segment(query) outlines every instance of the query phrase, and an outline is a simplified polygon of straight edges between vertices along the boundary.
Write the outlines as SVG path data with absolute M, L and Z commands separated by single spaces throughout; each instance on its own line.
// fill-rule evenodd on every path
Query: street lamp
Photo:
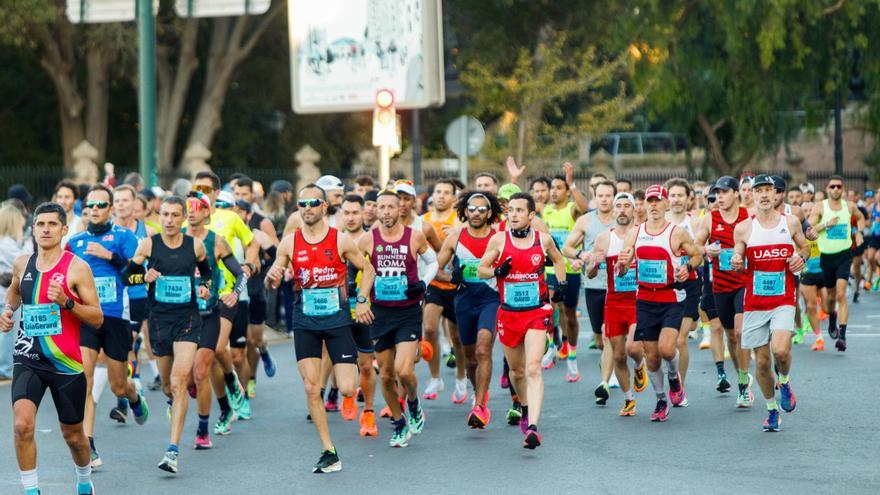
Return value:
M 387 184 L 390 178 L 390 156 L 392 147 L 397 143 L 397 117 L 394 103 L 395 99 L 393 93 L 390 89 L 384 88 L 376 92 L 373 116 L 373 145 L 379 147 L 380 155 L 380 167 L 379 176 L 380 184 Z

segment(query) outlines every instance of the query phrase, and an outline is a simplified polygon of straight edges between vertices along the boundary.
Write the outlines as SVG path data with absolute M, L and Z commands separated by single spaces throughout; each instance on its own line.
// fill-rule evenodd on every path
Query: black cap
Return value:
M 238 200 L 235 202 L 235 206 L 249 213 L 251 210 L 251 204 L 244 200 Z
M 776 183 L 771 176 L 764 174 L 760 174 L 762 175 L 757 175 L 754 179 L 753 184 L 753 188 L 757 188 L 759 186 L 768 185 L 776 187 Z
M 141 190 L 139 194 L 149 201 L 156 199 L 156 196 L 150 188 L 143 188 L 145 189 Z
M 283 193 L 289 192 L 293 192 L 293 185 L 289 181 L 285 180 L 276 180 L 271 184 L 270 191 L 275 191 Z
M 717 200 L 716 190 L 713 185 L 706 196 L 708 202 L 713 202 Z
M 10 186 L 8 190 L 7 197 L 20 200 L 25 206 L 25 207 L 30 208 L 33 198 L 24 185 L 20 184 L 15 184 Z
M 364 195 L 364 201 L 371 201 L 376 202 L 378 199 L 378 193 L 375 189 L 367 191 Z
M 785 181 L 782 177 L 777 175 L 770 176 L 773 181 L 775 188 L 777 192 L 784 192 L 786 189 L 786 185 Z
M 739 186 L 739 182 L 734 178 L 730 176 L 723 176 L 718 179 L 713 186 L 713 189 L 720 190 L 731 190 L 738 191 Z

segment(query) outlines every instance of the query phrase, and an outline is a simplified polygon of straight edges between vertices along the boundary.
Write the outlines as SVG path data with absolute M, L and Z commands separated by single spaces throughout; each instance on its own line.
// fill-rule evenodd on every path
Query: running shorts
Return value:
M 814 286 L 820 289 L 824 286 L 824 277 L 822 273 L 807 273 L 805 272 L 801 274 L 800 280 L 800 284 L 806 286 Z
M 141 332 L 142 323 L 147 319 L 149 311 L 148 298 L 142 298 L 140 299 L 129 300 L 129 313 L 130 328 L 132 332 Z
M 410 306 L 396 307 L 386 307 L 373 304 L 372 309 L 374 316 L 374 321 L 370 328 L 370 335 L 375 352 L 381 352 L 391 348 L 403 342 L 419 341 L 422 337 L 422 305 L 416 304 Z
M 370 353 L 374 352 L 371 338 L 370 337 L 370 329 L 369 325 L 365 325 L 358 323 L 354 323 L 351 327 L 352 333 L 358 352 L 363 353 Z
M 685 281 L 683 284 L 686 294 L 686 298 L 684 302 L 684 310 L 683 317 L 690 318 L 695 321 L 699 320 L 699 308 L 702 289 L 702 280 L 698 277 L 697 279 Z
M 229 340 L 231 348 L 242 349 L 246 347 L 247 343 L 247 337 L 249 317 L 249 301 L 239 301 L 237 305 L 237 310 L 234 318 Z
M 453 323 L 456 323 L 456 319 L 454 301 L 456 290 L 444 290 L 432 285 L 428 285 L 426 293 L 425 300 L 425 304 L 434 304 L 442 307 L 442 316 Z
M 684 303 L 660 303 L 648 301 L 636 300 L 636 329 L 634 337 L 636 341 L 649 341 L 654 342 L 658 341 L 662 329 L 667 328 L 673 329 L 679 331 L 682 323 L 684 310 Z
M 602 333 L 602 325 L 605 319 L 604 309 L 607 291 L 599 289 L 590 289 L 588 287 L 585 291 L 585 301 L 590 322 L 593 333 L 598 335 Z
M 219 339 L 220 331 L 220 310 L 216 305 L 210 313 L 200 313 L 201 321 L 202 324 L 198 348 L 201 349 L 208 349 L 216 351 Z
M 84 373 L 68 375 L 35 370 L 21 363 L 16 363 L 13 369 L 12 392 L 12 405 L 21 400 L 30 400 L 38 409 L 47 388 L 49 389 L 53 399 L 59 422 L 66 425 L 74 425 L 83 422 L 86 396 L 86 379 Z
M 309 358 L 321 359 L 324 345 L 326 345 L 329 356 L 333 364 L 357 364 L 357 350 L 350 326 L 318 330 L 299 330 L 294 332 L 294 344 L 297 361 Z
M 265 323 L 267 311 L 267 302 L 262 291 L 256 294 L 252 294 L 249 303 L 249 324 L 258 325 Z
M 702 292 L 700 300 L 700 308 L 706 313 L 707 317 L 710 321 L 714 319 L 718 318 L 715 302 L 715 299 L 712 290 L 711 282 L 708 276 L 708 271 L 704 271 L 704 276 L 702 280 Z
M 748 311 L 744 313 L 742 335 L 740 347 L 744 349 L 752 349 L 764 346 L 769 344 L 771 336 L 774 332 L 783 331 L 789 333 L 793 332 L 795 325 L 794 319 L 795 313 L 795 306 L 780 306 L 768 311 Z
M 744 287 L 731 292 L 726 292 L 714 293 L 715 305 L 717 313 L 723 328 L 728 329 L 735 329 L 735 315 L 743 313 L 744 293 L 745 289 Z
M 509 311 L 499 307 L 497 314 L 497 332 L 501 343 L 506 346 L 512 348 L 516 347 L 523 343 L 526 334 L 528 330 L 552 331 L 553 311 L 549 303 L 535 309 L 524 311 Z
M 129 321 L 119 318 L 105 316 L 101 328 L 96 328 L 83 324 L 81 326 L 80 345 L 99 352 L 102 348 L 107 357 L 116 361 L 127 362 L 133 345 L 133 338 Z
M 167 316 L 158 317 L 151 315 L 149 319 L 149 328 L 151 348 L 156 356 L 173 356 L 173 344 L 177 342 L 187 342 L 198 344 L 200 340 L 201 330 L 201 320 L 197 310 L 193 309 L 189 314 L 184 314 L 179 318 L 171 318 Z
M 609 338 L 628 335 L 630 326 L 636 323 L 636 308 L 634 304 L 629 306 L 611 306 L 605 307 L 605 312 L 608 316 L 604 323 L 605 325 L 604 335 Z
M 496 301 L 479 307 L 475 307 L 461 312 L 457 311 L 456 316 L 461 343 L 466 346 L 475 345 L 477 341 L 478 332 L 482 329 L 486 329 L 494 333 L 496 325 L 496 319 L 500 302 Z
M 827 288 L 835 288 L 837 280 L 841 280 L 848 281 L 850 276 L 853 254 L 849 248 L 838 253 L 830 254 L 820 253 L 820 266 L 822 270 L 824 286 Z
M 564 306 L 568 308 L 576 308 L 578 304 L 581 282 L 581 276 L 578 272 L 573 274 L 569 273 L 566 276 L 567 284 L 563 301 Z M 546 282 L 549 290 L 554 291 L 558 288 L 558 282 L 555 274 L 546 274 Z

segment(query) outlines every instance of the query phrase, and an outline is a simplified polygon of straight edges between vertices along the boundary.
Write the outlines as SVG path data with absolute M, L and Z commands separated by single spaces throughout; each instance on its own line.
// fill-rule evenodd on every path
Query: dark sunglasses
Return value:
M 308 207 L 315 208 L 319 206 L 323 203 L 323 200 L 319 198 L 312 198 L 310 199 L 300 199 L 297 203 L 299 208 L 306 208 Z
M 487 206 L 468 205 L 467 207 L 467 211 L 471 213 L 479 211 L 478 212 L 482 214 L 483 214 L 489 211 L 489 207 Z
M 109 202 L 103 201 L 90 201 L 86 203 L 86 207 L 88 208 L 92 208 L 103 209 L 107 208 L 110 206 Z
M 828 186 L 829 189 L 843 189 L 843 185 L 837 184 L 833 184 Z
M 711 198 L 707 197 L 707 200 L 709 204 L 716 202 L 716 198 Z

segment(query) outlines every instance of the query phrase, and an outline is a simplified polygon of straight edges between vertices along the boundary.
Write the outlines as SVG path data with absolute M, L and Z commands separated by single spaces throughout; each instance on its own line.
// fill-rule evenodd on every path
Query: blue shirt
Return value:
M 124 287 L 118 270 L 111 265 L 109 260 L 102 259 L 85 253 L 89 243 L 94 242 L 99 244 L 109 251 L 127 260 L 133 257 L 137 249 L 138 241 L 134 233 L 127 229 L 113 225 L 110 230 L 98 235 L 94 235 L 87 231 L 80 232 L 69 239 L 67 249 L 85 261 L 91 267 L 104 316 L 122 318 L 123 312 L 123 293 Z
M 141 284 L 139 285 L 134 285 L 127 287 L 128 295 L 130 300 L 136 300 L 145 299 L 147 296 L 147 284 Z M 137 220 L 134 234 L 138 242 L 148 237 L 145 223 L 141 220 Z

